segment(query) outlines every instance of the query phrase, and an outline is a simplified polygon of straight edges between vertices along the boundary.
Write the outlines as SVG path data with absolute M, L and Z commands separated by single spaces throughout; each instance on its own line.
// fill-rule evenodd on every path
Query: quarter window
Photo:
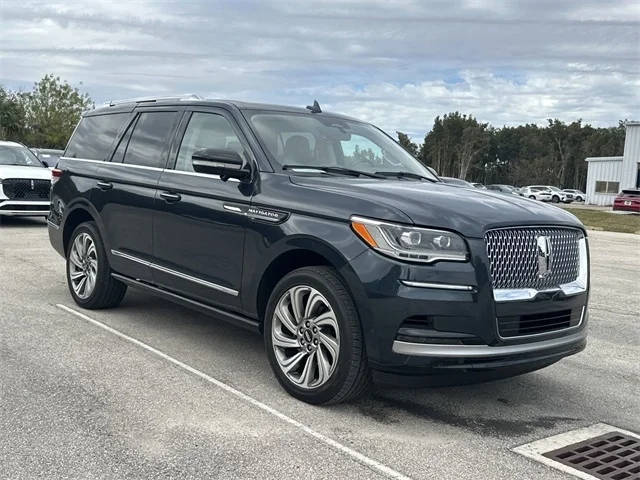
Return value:
M 176 170 L 193 172 L 191 157 L 196 151 L 208 148 L 224 150 L 231 150 L 236 152 L 243 156 L 244 150 L 239 139 L 230 123 L 224 116 L 211 113 L 194 112 L 190 119 L 183 138 L 179 151 L 175 167 Z
M 125 121 L 129 117 L 129 113 L 117 113 L 119 114 L 98 115 L 83 117 L 70 140 L 65 152 L 65 156 L 73 158 L 79 158 L 106 161 L 111 153 L 112 144 Z
M 166 161 L 168 146 L 176 124 L 178 116 L 177 112 L 144 112 L 140 114 L 127 147 L 123 163 L 158 168 L 164 168 Z

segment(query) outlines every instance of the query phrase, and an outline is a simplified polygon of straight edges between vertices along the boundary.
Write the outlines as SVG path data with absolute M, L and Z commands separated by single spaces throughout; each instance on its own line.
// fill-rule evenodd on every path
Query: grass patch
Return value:
M 571 208 L 563 207 L 568 211 L 576 216 L 586 226 L 607 231 L 640 234 L 640 215 L 622 214 L 618 214 L 610 212 L 597 210 L 591 210 L 583 208 Z

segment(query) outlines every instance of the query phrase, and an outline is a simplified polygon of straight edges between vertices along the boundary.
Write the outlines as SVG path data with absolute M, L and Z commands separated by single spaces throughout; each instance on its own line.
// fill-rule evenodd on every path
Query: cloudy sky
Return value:
M 95 0 L 83 2 L 50 0 L 45 2 L 2 0 L 0 4 L 0 84 L 13 89 L 27 89 L 46 73 L 53 73 L 88 92 L 97 103 L 112 99 L 191 92 L 206 96 L 306 106 L 316 97 L 325 108 L 373 121 L 388 131 L 402 130 L 419 139 L 431 126 L 434 117 L 456 109 L 498 126 L 529 122 L 541 124 L 550 116 L 569 121 L 579 118 L 598 126 L 616 125 L 619 119 L 640 119 L 640 4 L 636 1 L 577 0 L 498 1 L 328 0 L 318 2 L 273 0 L 249 1 L 139 1 Z

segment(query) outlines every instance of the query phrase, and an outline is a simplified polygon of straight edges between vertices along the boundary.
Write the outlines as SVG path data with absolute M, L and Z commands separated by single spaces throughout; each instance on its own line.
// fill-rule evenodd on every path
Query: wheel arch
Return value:
M 260 279 L 257 286 L 255 297 L 252 302 L 259 321 L 262 329 L 263 320 L 270 294 L 277 283 L 290 272 L 299 268 L 310 266 L 328 266 L 334 269 L 357 304 L 356 295 L 352 287 L 352 281 L 355 276 L 350 270 L 348 259 L 330 245 L 316 239 L 304 236 L 291 239 L 287 242 L 287 247 L 281 251 L 271 260 L 258 278 Z
M 104 243 L 105 240 L 101 223 L 99 220 L 99 216 L 92 206 L 83 202 L 69 208 L 66 214 L 62 229 L 62 233 L 64 253 L 67 254 L 70 239 L 73 232 L 79 224 L 91 221 L 95 222 L 97 226 Z

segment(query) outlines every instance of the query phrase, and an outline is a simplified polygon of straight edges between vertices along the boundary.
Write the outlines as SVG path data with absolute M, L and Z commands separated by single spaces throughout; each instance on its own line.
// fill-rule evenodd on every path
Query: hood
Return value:
M 559 208 L 515 195 L 507 195 L 474 188 L 460 187 L 443 183 L 435 183 L 407 180 L 385 180 L 339 177 L 322 177 L 292 176 L 290 181 L 299 186 L 321 191 L 331 192 L 365 201 L 366 202 L 353 202 L 353 215 L 370 216 L 372 211 L 367 205 L 384 205 L 402 211 L 417 225 L 428 227 L 451 229 L 469 237 L 482 238 L 486 230 L 499 227 L 522 225 L 559 225 L 585 228 L 575 216 Z
M 24 166 L 4 165 L 0 165 L 0 179 L 18 178 L 31 179 L 44 179 L 51 180 L 51 170 L 45 167 L 35 166 Z

